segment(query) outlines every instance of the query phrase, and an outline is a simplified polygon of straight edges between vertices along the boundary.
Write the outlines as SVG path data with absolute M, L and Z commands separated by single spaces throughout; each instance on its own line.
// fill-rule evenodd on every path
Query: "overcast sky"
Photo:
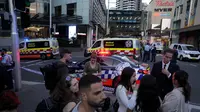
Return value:
M 110 8 L 115 8 L 116 6 L 116 0 L 109 0 L 110 4 L 109 3 L 110 7 L 109 5 Z M 144 3 L 150 4 L 148 3 L 152 0 L 142 0 L 143 4 Z M 108 0 L 106 0 L 106 6 L 108 4 Z

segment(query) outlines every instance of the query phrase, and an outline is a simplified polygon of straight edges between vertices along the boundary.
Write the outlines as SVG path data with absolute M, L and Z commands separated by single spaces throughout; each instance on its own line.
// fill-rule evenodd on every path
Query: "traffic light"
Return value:
M 20 10 L 21 14 L 21 28 L 26 28 L 30 26 L 30 4 L 29 0 L 15 0 L 15 8 L 19 10 Z
M 27 8 L 25 13 L 23 12 L 21 12 L 21 26 L 22 28 L 26 28 L 30 26 L 30 10 L 28 9 Z

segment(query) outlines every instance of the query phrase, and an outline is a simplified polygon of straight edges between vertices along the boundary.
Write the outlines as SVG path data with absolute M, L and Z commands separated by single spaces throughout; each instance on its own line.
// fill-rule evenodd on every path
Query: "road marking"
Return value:
M 27 85 L 34 85 L 45 84 L 43 82 L 39 82 L 27 81 L 22 81 L 22 84 Z
M 192 66 L 197 67 L 197 65 L 193 64 L 189 64 Z
M 23 63 L 27 64 L 37 62 L 42 60 L 31 60 L 33 61 L 21 62 L 22 63 Z
M 20 68 L 29 72 L 34 73 L 38 75 L 44 75 L 39 71 L 33 70 L 28 68 L 22 67 Z

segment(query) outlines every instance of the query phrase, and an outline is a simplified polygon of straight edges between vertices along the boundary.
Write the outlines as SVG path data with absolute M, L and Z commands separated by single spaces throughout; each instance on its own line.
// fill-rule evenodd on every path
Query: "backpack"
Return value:
M 52 90 L 54 89 L 56 85 L 59 80 L 58 78 L 57 80 L 57 75 L 58 69 L 65 67 L 67 66 L 64 64 L 58 64 L 58 62 L 54 62 L 54 63 L 49 64 L 41 68 L 40 69 L 40 70 L 42 73 L 44 77 L 45 85 L 46 89 L 48 90 Z
M 62 112 L 63 110 L 58 102 L 53 102 L 52 98 L 48 97 L 50 98 L 44 99 L 38 104 L 38 105 L 35 111 L 38 112 Z

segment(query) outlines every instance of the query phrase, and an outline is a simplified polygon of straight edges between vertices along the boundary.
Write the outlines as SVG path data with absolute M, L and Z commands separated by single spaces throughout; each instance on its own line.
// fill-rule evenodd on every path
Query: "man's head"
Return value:
M 171 49 L 166 49 L 165 51 L 164 49 L 163 58 L 163 62 L 166 64 L 170 62 L 173 56 L 174 51 Z
M 69 61 L 71 58 L 71 52 L 69 50 L 65 49 L 60 53 L 61 58 L 67 60 L 65 61 Z
M 82 102 L 84 102 L 88 104 L 90 106 L 94 108 L 97 108 L 103 106 L 104 102 L 106 98 L 105 94 L 103 90 L 103 87 L 102 82 L 100 78 L 94 75 L 86 75 L 82 77 L 79 82 L 79 88 L 82 99 Z
M 3 55 L 7 53 L 7 49 L 2 49 L 1 55 L 3 56 Z

